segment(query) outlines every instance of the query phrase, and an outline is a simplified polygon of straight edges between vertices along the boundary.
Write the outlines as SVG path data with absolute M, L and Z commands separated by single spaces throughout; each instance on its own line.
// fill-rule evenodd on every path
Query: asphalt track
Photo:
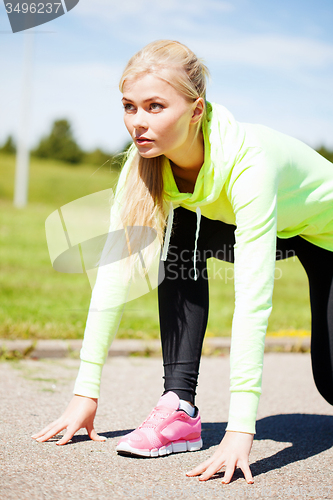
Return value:
M 228 386 L 229 356 L 207 357 L 202 359 L 197 399 L 203 422 L 203 449 L 194 453 L 182 453 L 154 459 L 142 459 L 117 456 L 115 447 L 120 436 L 136 427 L 147 415 L 157 401 L 162 390 L 162 365 L 161 358 L 115 357 L 108 360 L 103 372 L 102 390 L 98 412 L 95 422 L 97 431 L 108 439 L 104 444 L 90 441 L 83 430 L 68 445 L 61 447 L 55 445 L 55 439 L 46 443 L 36 443 L 30 436 L 60 415 L 70 398 L 79 363 L 76 359 L 30 360 L 0 363 L 1 438 L 0 443 L 0 500 L 93 499 L 224 499 L 333 499 L 333 409 L 317 392 L 312 379 L 309 354 L 266 353 L 265 358 L 263 392 L 259 408 L 256 435 L 250 459 L 255 482 L 251 486 L 246 484 L 241 472 L 237 471 L 234 479 L 230 485 L 221 485 L 222 471 L 205 483 L 200 483 L 197 478 L 187 478 L 184 473 L 211 455 L 223 435 L 228 414 Z

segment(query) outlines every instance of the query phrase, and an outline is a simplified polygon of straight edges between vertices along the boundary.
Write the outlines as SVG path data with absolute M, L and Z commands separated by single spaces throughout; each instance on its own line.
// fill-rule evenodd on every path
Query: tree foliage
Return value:
M 16 152 L 16 147 L 12 136 L 10 134 L 4 143 L 0 148 L 0 152 L 2 153 L 9 154 L 15 154 Z
M 83 160 L 85 163 L 89 163 L 89 164 L 101 166 L 105 165 L 106 166 L 110 166 L 111 162 L 112 162 L 113 156 L 111 153 L 108 153 L 99 148 L 97 148 L 94 150 L 89 152 L 85 152 Z
M 42 138 L 39 144 L 32 152 L 33 155 L 42 158 L 51 158 L 73 164 L 77 164 L 81 162 L 84 154 L 83 152 L 74 139 L 69 121 L 65 119 L 61 119 L 56 121 L 55 121 L 52 127 L 51 132 L 48 136 Z
M 120 169 L 124 161 L 124 154 L 133 142 L 131 140 L 126 144 L 121 153 L 115 154 L 105 151 L 100 148 L 97 148 L 91 151 L 83 151 L 74 139 L 70 122 L 66 119 L 60 119 L 53 122 L 50 134 L 42 138 L 36 148 L 30 152 L 34 155 L 43 158 L 51 158 L 72 164 L 85 163 L 114 170 Z M 16 146 L 12 135 L 9 135 L 3 144 L 0 148 L 0 153 L 11 154 L 16 154 Z M 322 145 L 316 151 L 328 160 L 333 163 L 333 152 Z
M 322 155 L 322 156 L 328 160 L 333 163 L 333 151 L 330 151 L 328 150 L 323 146 L 318 149 L 317 150 L 318 153 Z
M 94 150 L 86 153 L 85 152 L 83 162 L 105 167 L 113 170 L 117 170 L 121 168 L 125 159 L 124 154 L 129 148 L 133 141 L 129 141 L 124 147 L 120 153 L 116 154 L 109 153 L 97 148 Z
M 113 169 L 120 169 L 123 163 L 123 157 L 122 153 L 114 155 L 99 148 L 89 151 L 83 151 L 75 141 L 73 135 L 69 121 L 65 119 L 54 121 L 51 131 L 49 135 L 41 139 L 37 147 L 30 152 L 39 158 L 51 158 L 74 164 L 83 163 L 87 163 L 101 167 L 102 166 Z M 132 142 L 126 144 L 122 152 L 126 152 Z

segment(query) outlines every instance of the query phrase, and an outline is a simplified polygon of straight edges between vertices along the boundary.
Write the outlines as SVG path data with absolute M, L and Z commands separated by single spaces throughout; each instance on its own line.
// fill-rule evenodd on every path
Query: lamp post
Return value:
M 16 160 L 14 195 L 14 207 L 21 208 L 27 205 L 28 198 L 29 174 L 29 153 L 28 144 L 30 120 L 31 106 L 32 77 L 33 55 L 34 31 L 24 33 L 24 55 L 23 66 L 22 89 L 20 111 Z

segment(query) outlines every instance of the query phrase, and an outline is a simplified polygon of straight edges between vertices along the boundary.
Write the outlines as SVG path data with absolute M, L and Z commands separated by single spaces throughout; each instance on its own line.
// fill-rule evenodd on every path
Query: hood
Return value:
M 213 103 L 207 102 L 207 109 L 206 118 L 203 123 L 202 127 L 204 142 L 204 163 L 198 175 L 193 193 L 180 193 L 175 181 L 169 160 L 165 157 L 165 163 L 163 169 L 164 193 L 165 191 L 164 199 L 169 203 L 171 202 L 174 208 L 180 205 L 190 208 L 194 208 L 209 204 L 215 201 L 219 196 L 226 180 L 228 177 L 234 165 L 244 141 L 244 133 L 230 112 L 223 106 Z
M 238 158 L 244 142 L 244 133 L 232 115 L 227 109 L 220 105 L 207 102 L 207 112 L 202 127 L 204 142 L 204 163 L 199 172 L 193 193 L 180 193 L 176 184 L 169 161 L 166 157 L 163 167 L 164 199 L 169 206 L 168 219 L 161 258 L 164 262 L 167 258 L 173 222 L 174 209 L 181 205 L 185 208 L 196 209 L 197 221 L 193 255 L 194 275 L 194 280 L 197 280 L 196 260 L 197 256 L 197 244 L 199 236 L 201 216 L 200 206 L 212 203 L 219 197 L 225 183 L 234 165 Z

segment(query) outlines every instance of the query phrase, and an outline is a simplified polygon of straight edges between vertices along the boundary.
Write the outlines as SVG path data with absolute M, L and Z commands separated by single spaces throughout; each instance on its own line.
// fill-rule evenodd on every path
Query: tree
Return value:
M 323 146 L 316 151 L 320 154 L 325 158 L 328 160 L 333 163 L 333 151 L 330 151 L 328 150 Z
M 16 152 L 16 147 L 12 136 L 10 134 L 1 148 L 0 146 L 0 151 L 1 153 L 10 154 L 15 154 Z
M 113 157 L 112 163 L 111 165 L 113 169 L 117 169 L 120 170 L 125 162 L 126 156 L 125 154 L 133 143 L 134 142 L 130 141 L 126 143 L 121 153 L 118 154 Z
M 109 169 L 113 170 L 117 170 L 121 169 L 125 159 L 124 154 L 128 149 L 132 143 L 130 140 L 124 147 L 121 153 L 115 154 L 109 153 L 104 151 L 99 148 L 89 152 L 84 153 L 84 157 L 83 161 L 94 165 L 103 166 Z
M 99 148 L 96 148 L 95 150 L 88 152 L 87 151 L 84 155 L 83 161 L 90 164 L 94 165 L 110 167 L 112 163 L 113 159 L 113 155 L 104 151 Z
M 81 163 L 84 153 L 74 140 L 69 121 L 65 119 L 54 121 L 50 135 L 41 139 L 39 144 L 32 152 L 33 155 L 43 158 L 51 158 L 74 164 Z

